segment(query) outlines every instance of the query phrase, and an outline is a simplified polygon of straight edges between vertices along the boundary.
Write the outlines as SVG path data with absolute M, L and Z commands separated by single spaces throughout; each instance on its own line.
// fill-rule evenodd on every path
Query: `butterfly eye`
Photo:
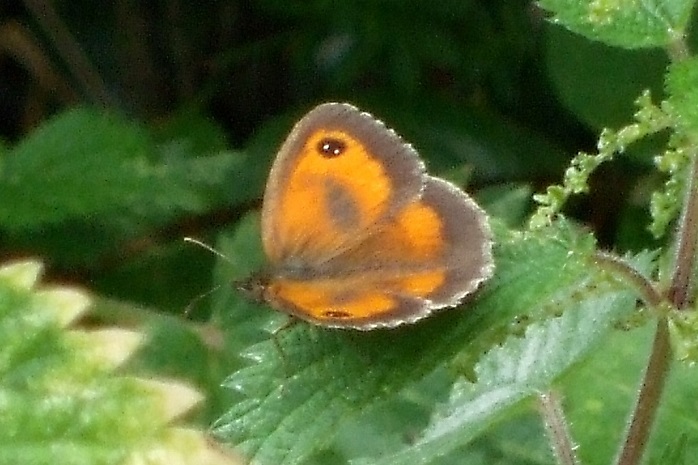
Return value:
M 341 140 L 333 138 L 323 138 L 318 144 L 318 150 L 320 154 L 324 157 L 329 158 L 333 158 L 338 156 L 342 154 L 346 149 L 346 143 Z

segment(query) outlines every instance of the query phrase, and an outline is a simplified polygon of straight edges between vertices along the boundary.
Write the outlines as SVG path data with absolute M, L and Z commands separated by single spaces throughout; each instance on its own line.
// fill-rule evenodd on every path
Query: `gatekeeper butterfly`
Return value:
M 275 308 L 319 326 L 367 330 L 415 322 L 438 309 L 456 306 L 493 274 L 492 241 L 487 215 L 471 198 L 451 183 L 429 175 L 415 149 L 373 116 L 345 103 L 325 103 L 314 108 L 297 123 L 281 147 L 271 169 L 264 196 L 261 225 L 262 242 L 268 265 L 265 270 L 238 284 L 239 288 Z

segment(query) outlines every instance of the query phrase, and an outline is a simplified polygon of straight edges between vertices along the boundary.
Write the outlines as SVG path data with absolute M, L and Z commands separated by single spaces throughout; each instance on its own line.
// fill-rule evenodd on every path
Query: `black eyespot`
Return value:
M 333 158 L 338 156 L 342 154 L 346 149 L 346 144 L 341 140 L 333 138 L 323 138 L 318 144 L 317 148 L 319 153 L 323 156 L 327 158 Z
M 341 311 L 326 311 L 325 313 L 324 311 L 324 316 L 328 318 L 334 318 L 341 319 L 350 318 L 352 315 L 349 313 Z

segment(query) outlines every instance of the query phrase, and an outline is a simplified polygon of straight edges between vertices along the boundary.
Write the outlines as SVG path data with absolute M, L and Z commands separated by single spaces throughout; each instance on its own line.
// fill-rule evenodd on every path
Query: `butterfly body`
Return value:
M 331 103 L 318 106 L 297 123 L 280 150 L 271 170 L 265 193 L 262 214 L 262 242 L 269 265 L 266 271 L 251 278 L 240 287 L 272 306 L 309 322 L 323 326 L 367 330 L 379 327 L 391 327 L 419 320 L 437 309 L 457 305 L 463 297 L 475 291 L 493 272 L 491 235 L 486 215 L 472 199 L 452 184 L 427 174 L 423 163 L 414 149 L 380 121 L 348 104 Z

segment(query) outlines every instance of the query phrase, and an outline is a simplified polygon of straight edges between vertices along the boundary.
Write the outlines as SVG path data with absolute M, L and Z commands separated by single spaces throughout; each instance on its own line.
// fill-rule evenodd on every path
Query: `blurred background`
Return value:
M 217 233 L 233 227 L 244 214 L 259 208 L 265 178 L 277 148 L 294 121 L 319 102 L 348 101 L 382 119 L 419 150 L 432 173 L 451 179 L 473 194 L 491 214 L 512 227 L 522 227 L 533 206 L 529 195 L 559 181 L 570 158 L 579 150 L 594 151 L 599 131 L 605 126 L 618 127 L 631 121 L 634 99 L 647 87 L 660 97 L 666 58 L 662 51 L 626 51 L 590 42 L 546 21 L 546 14 L 530 1 L 450 0 L 439 2 L 381 0 L 332 2 L 320 0 L 201 1 L 162 0 L 157 2 L 13 0 L 0 3 L 0 184 L 0 203 L 5 202 L 0 219 L 0 256 L 1 260 L 35 255 L 45 261 L 50 280 L 81 285 L 110 296 L 181 313 L 191 298 L 211 287 L 212 254 L 182 243 L 183 236 L 194 236 L 215 245 Z M 589 196 L 572 200 L 568 213 L 595 232 L 603 247 L 623 251 L 656 246 L 646 229 L 648 196 L 662 181 L 651 169 L 657 141 L 649 141 L 604 166 L 595 174 Z M 183 182 L 152 195 L 114 175 L 115 159 L 167 173 Z M 96 115 L 110 115 L 103 126 L 112 145 L 92 125 Z M 39 145 L 55 156 L 50 164 L 37 155 Z M 12 173 L 24 180 L 19 188 L 8 188 Z M 101 199 L 97 193 L 119 191 Z

